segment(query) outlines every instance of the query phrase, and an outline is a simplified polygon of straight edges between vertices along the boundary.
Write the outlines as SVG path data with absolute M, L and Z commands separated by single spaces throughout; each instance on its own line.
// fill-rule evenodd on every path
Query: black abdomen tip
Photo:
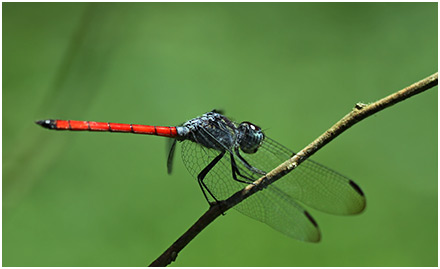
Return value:
M 40 121 L 36 121 L 35 123 L 45 128 L 52 129 L 56 129 L 56 120 L 38 120 Z

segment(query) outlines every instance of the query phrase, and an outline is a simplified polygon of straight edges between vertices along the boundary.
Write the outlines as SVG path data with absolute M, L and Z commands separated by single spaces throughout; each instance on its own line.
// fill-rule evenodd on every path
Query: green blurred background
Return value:
M 223 110 L 237 121 L 249 120 L 263 127 L 267 135 L 295 150 L 301 149 L 350 111 L 356 102 L 373 102 L 437 71 L 437 3 L 371 3 L 365 4 L 295 3 L 3 3 L 3 194 L 3 266 L 145 266 L 156 258 L 208 208 L 197 184 L 177 157 L 173 176 L 166 175 L 165 138 L 126 134 L 61 132 L 45 130 L 34 124 L 34 120 L 51 118 L 165 125 L 176 125 L 215 108 Z M 349 130 L 316 154 L 313 159 L 353 178 L 363 189 L 367 197 L 367 210 L 359 216 L 341 217 L 310 210 L 320 226 L 323 235 L 322 242 L 314 245 L 293 240 L 233 210 L 216 220 L 181 252 L 174 266 L 437 266 L 438 241 L 437 176 L 437 87 L 366 119 Z

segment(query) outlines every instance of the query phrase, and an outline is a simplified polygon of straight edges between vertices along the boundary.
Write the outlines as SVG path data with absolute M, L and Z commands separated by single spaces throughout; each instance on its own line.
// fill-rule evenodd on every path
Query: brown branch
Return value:
M 298 165 L 350 127 L 369 116 L 397 103 L 437 85 L 438 83 L 438 73 L 434 74 L 399 91 L 373 103 L 367 105 L 358 102 L 353 110 L 334 125 L 323 134 L 294 156 L 261 178 L 257 180 L 252 184 L 237 192 L 227 199 L 211 206 L 208 211 L 203 214 L 201 218 L 160 256 L 149 266 L 166 266 L 176 259 L 178 253 L 199 233 L 208 225 L 221 214 L 268 185 L 271 184 L 297 167 Z

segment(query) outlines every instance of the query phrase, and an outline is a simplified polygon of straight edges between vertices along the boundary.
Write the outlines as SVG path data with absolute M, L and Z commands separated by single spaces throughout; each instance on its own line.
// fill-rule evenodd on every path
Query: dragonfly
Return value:
M 168 173 L 172 172 L 173 159 L 177 143 L 182 145 L 181 156 L 184 164 L 191 175 L 196 178 L 206 200 L 211 204 L 227 199 L 231 195 L 263 176 L 283 162 L 295 155 L 294 152 L 267 136 L 259 126 L 247 121 L 239 123 L 232 121 L 216 109 L 177 126 L 163 126 L 86 121 L 64 120 L 40 120 L 35 122 L 43 127 L 54 130 L 112 132 L 129 133 L 169 137 L 169 152 L 167 162 Z M 351 215 L 361 213 L 366 205 L 365 195 L 359 186 L 349 178 L 325 166 L 308 159 L 294 170 L 282 178 L 244 200 L 233 208 L 245 215 L 262 222 L 282 233 L 297 240 L 309 242 L 318 242 L 321 238 L 321 233 L 317 223 L 308 211 L 304 210 L 304 205 L 323 212 L 336 215 Z

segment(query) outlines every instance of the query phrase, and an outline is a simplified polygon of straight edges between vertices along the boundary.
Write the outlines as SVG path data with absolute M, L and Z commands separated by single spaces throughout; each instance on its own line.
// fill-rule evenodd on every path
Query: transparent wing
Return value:
M 267 224 L 273 228 L 293 238 L 304 241 L 316 242 L 320 240 L 320 234 L 318 226 L 311 216 L 297 203 L 287 194 L 275 186 L 271 186 L 251 196 L 233 208 L 244 214 Z M 205 177 L 204 182 L 214 196 L 219 200 L 224 200 L 237 191 L 241 190 L 246 184 L 235 181 L 232 176 L 231 160 L 230 153 L 226 152 L 225 156 L 212 169 Z M 216 150 L 203 147 L 196 143 L 189 141 L 182 142 L 182 159 L 189 172 L 196 178 L 199 173 L 216 157 L 221 153 Z M 258 179 L 261 176 L 252 173 L 246 169 L 242 163 L 235 158 L 239 170 L 241 174 L 254 180 Z
M 333 214 L 344 215 L 354 214 L 362 212 L 365 207 L 366 203 L 365 197 L 359 187 L 350 179 L 322 165 L 311 160 L 306 160 L 294 170 L 273 184 L 288 195 L 301 202 L 311 207 L 321 211 Z M 291 151 L 272 139 L 266 137 L 263 144 L 255 154 L 245 154 L 246 160 L 253 166 L 268 172 L 295 154 Z

